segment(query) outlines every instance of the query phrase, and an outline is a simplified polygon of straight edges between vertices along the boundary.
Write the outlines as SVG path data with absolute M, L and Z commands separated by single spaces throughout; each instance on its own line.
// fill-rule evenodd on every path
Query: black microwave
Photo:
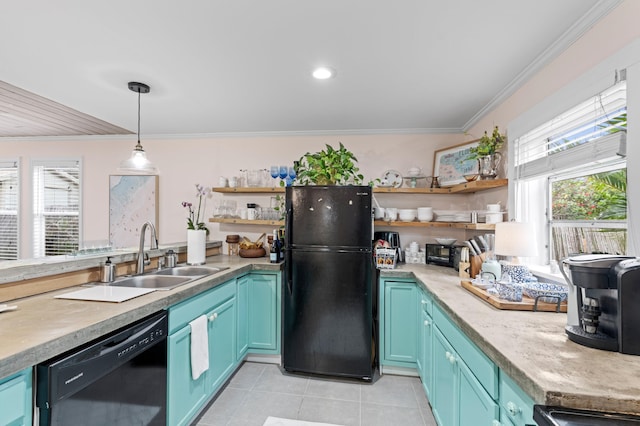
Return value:
M 434 264 L 442 266 L 452 267 L 456 269 L 458 268 L 459 259 L 461 246 L 451 245 L 445 245 L 434 243 L 435 244 L 427 243 L 425 248 L 426 253 L 425 260 L 426 264 Z

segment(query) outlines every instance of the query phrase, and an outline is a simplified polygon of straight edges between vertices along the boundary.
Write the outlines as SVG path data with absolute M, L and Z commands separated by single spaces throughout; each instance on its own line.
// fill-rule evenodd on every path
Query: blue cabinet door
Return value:
M 420 375 L 423 385 L 424 390 L 428 399 L 431 401 L 433 381 L 433 321 L 430 315 L 426 311 L 422 311 L 421 336 L 420 342 L 421 346 L 421 375 Z
M 32 403 L 32 369 L 30 368 L 0 380 L 0 425 L 15 426 L 30 426 L 32 423 L 32 414 L 33 410 Z
M 280 333 L 280 298 L 278 280 L 278 275 L 274 274 L 264 274 L 252 273 L 250 276 L 250 283 L 248 296 L 249 346 L 251 352 L 256 353 L 279 353 Z
M 232 373 L 236 365 L 236 298 L 234 297 L 216 306 L 207 314 L 208 322 L 209 356 L 209 369 L 207 373 L 209 385 L 207 391 L 211 394 L 218 390 L 220 387 Z
M 433 389 L 431 401 L 432 409 L 435 418 L 440 426 L 452 426 L 457 424 L 456 412 L 457 408 L 456 400 L 458 392 L 458 378 L 459 370 L 455 363 L 457 355 L 449 343 L 436 326 L 433 330 Z
M 206 374 L 202 374 L 197 380 L 193 380 L 191 375 L 190 344 L 191 331 L 190 326 L 186 325 L 181 329 L 168 337 L 168 350 L 167 395 L 168 402 L 167 411 L 167 424 L 172 426 L 189 424 L 190 421 L 204 403 L 207 397 L 206 386 Z
M 251 282 L 250 277 L 246 275 L 237 279 L 237 289 L 236 298 L 237 302 L 236 306 L 237 318 L 237 345 L 236 352 L 238 361 L 244 358 L 249 348 L 249 297 Z
M 498 421 L 500 416 L 498 403 L 493 400 L 468 367 L 462 360 L 457 360 L 456 363 L 459 369 L 459 382 L 457 400 L 458 406 L 457 410 L 458 412 L 459 426 L 492 425 L 494 421 Z
M 383 348 L 381 362 L 382 364 L 416 368 L 418 335 L 417 331 L 419 318 L 416 308 L 417 298 L 417 290 L 415 282 L 405 282 L 385 281 L 383 290 L 384 328 Z

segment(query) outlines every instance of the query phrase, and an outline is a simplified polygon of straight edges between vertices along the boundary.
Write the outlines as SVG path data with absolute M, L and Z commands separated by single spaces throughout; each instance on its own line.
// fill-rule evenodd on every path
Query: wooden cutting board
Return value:
M 535 300 L 523 295 L 523 298 L 521 302 L 514 302 L 501 299 L 499 297 L 489 293 L 485 290 L 475 286 L 470 281 L 462 280 L 461 283 L 462 287 L 491 305 L 499 309 L 506 310 L 511 310 L 534 311 L 534 306 L 536 311 L 553 312 L 557 312 L 557 304 L 539 301 L 535 307 Z M 560 303 L 559 312 L 567 313 L 567 301 Z

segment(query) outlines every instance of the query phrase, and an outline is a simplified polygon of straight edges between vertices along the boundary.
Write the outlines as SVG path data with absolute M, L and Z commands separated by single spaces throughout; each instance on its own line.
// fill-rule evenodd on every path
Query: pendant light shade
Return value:
M 131 90 L 138 93 L 138 117 L 137 142 L 129 158 L 120 163 L 119 172 L 143 174 L 158 174 L 159 170 L 154 164 L 149 161 L 143 148 L 140 142 L 140 100 L 141 94 L 150 92 L 150 87 L 144 83 L 134 82 L 129 82 L 127 87 Z

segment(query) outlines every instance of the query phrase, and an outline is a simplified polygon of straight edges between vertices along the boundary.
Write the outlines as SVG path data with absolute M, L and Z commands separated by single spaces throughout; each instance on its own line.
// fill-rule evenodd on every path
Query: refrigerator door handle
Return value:
M 290 296 L 292 293 L 292 272 L 291 249 L 291 238 L 290 227 L 292 215 L 292 208 L 290 208 L 286 211 L 285 222 L 285 265 L 286 283 Z

